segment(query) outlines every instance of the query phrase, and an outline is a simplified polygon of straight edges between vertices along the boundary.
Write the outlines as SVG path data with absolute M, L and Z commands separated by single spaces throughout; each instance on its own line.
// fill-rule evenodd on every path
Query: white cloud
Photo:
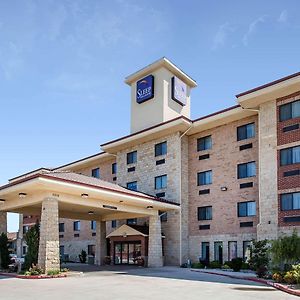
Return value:
M 248 45 L 250 36 L 257 32 L 258 28 L 260 24 L 265 22 L 267 16 L 262 16 L 256 19 L 252 22 L 250 23 L 247 31 L 244 35 L 242 40 L 245 47 L 246 46 Z
M 286 23 L 288 19 L 288 12 L 286 9 L 282 11 L 279 16 L 277 20 L 279 23 Z
M 229 34 L 234 31 L 234 28 L 229 24 L 231 23 L 227 22 L 221 25 L 220 25 L 218 30 L 214 37 L 213 41 L 213 45 L 212 49 L 215 50 L 220 47 L 225 45 L 227 39 Z

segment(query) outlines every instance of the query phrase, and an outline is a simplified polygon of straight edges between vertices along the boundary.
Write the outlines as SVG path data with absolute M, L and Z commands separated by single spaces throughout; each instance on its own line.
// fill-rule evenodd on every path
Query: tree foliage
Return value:
M 281 268 L 285 265 L 291 265 L 297 263 L 300 259 L 300 237 L 298 236 L 296 231 L 295 230 L 291 236 L 283 236 L 277 239 L 272 241 L 270 251 L 272 255 L 272 259 L 274 263 L 278 264 L 282 267 Z
M 256 271 L 257 275 L 260 277 L 264 277 L 265 273 L 266 274 L 269 261 L 268 251 L 269 249 L 268 244 L 268 240 L 263 240 L 259 241 L 252 241 L 252 246 L 250 250 L 251 254 L 251 257 L 249 261 L 249 264 L 252 269 Z
M 38 262 L 39 240 L 40 236 L 39 224 L 37 222 L 35 225 L 28 230 L 24 237 L 25 240 L 28 248 L 27 249 L 27 253 L 26 253 L 24 266 L 27 270 L 38 263 Z
M 8 266 L 10 263 L 9 249 L 8 244 L 8 238 L 6 234 L 4 233 L 3 232 L 0 236 L 0 256 L 1 268 L 6 269 L 8 268 Z

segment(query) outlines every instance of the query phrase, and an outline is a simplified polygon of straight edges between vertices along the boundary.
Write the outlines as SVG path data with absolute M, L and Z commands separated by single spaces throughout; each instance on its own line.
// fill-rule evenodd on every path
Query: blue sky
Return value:
M 286 75 L 299 71 L 300 35 L 300 1 L 213 1 L 164 1 L 160 0 L 144 1 L 111 1 L 48 1 L 0 1 L 0 99 L 1 107 L 0 130 L 1 141 L 0 170 L 0 184 L 6 183 L 7 179 L 39 167 L 54 167 L 98 152 L 100 144 L 129 133 L 129 108 L 130 89 L 124 82 L 124 77 L 165 55 L 198 82 L 198 87 L 192 92 L 192 117 L 196 118 L 235 104 L 235 94 Z M 17 230 L 17 216 L 9 215 L 8 230 Z

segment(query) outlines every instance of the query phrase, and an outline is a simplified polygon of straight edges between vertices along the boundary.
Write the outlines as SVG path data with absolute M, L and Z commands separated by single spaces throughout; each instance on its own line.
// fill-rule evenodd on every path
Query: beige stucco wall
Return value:
M 140 104 L 136 103 L 136 81 L 131 86 L 131 133 L 136 132 L 160 123 L 164 122 L 182 115 L 186 117 L 190 118 L 190 87 L 187 87 L 187 104 L 183 106 L 174 101 L 171 97 L 171 79 L 174 75 L 170 71 L 165 68 L 161 68 L 151 73 L 154 77 L 154 98 L 151 99 Z

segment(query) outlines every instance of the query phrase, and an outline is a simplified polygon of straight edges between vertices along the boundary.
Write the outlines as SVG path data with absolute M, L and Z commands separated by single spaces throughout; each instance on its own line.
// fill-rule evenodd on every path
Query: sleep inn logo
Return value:
M 151 99 L 154 97 L 154 76 L 152 75 L 148 75 L 142 79 L 138 81 L 137 80 L 136 93 L 136 100 L 139 104 Z

